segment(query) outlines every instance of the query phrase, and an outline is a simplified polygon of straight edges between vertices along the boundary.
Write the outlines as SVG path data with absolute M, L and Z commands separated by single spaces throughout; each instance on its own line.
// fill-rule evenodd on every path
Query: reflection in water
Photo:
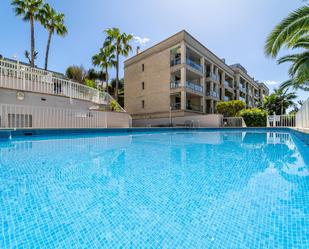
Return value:
M 288 133 L 240 132 L 235 130 L 222 132 L 185 132 L 103 136 L 91 136 L 34 138 L 26 140 L 15 140 L 0 144 L 0 206 L 2 225 L 7 227 L 9 232 L 2 232 L 1 249 L 13 245 L 31 247 L 31 242 L 24 231 L 25 224 L 36 242 L 43 241 L 54 247 L 74 247 L 74 242 L 95 244 L 104 248 L 124 245 L 160 248 L 174 248 L 180 245 L 184 248 L 212 247 L 221 248 L 232 245 L 237 248 L 274 247 L 284 247 L 291 242 L 296 248 L 300 245 L 309 245 L 309 240 L 305 227 L 308 227 L 309 198 L 308 194 L 308 147 L 298 141 Z

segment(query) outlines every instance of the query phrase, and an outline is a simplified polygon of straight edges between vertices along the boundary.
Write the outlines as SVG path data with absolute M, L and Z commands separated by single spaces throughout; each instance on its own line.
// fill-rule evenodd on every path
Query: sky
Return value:
M 65 38 L 53 36 L 50 51 L 49 70 L 64 72 L 69 65 L 82 65 L 86 68 L 91 68 L 91 57 L 98 52 L 104 40 L 104 30 L 113 27 L 118 27 L 121 31 L 134 35 L 132 57 L 138 45 L 144 50 L 153 45 L 184 29 L 186 30 L 220 58 L 225 58 L 227 64 L 241 63 L 252 77 L 267 84 L 271 90 L 278 87 L 280 83 L 288 79 L 288 64 L 277 65 L 276 60 L 268 58 L 264 55 L 264 45 L 266 37 L 274 27 L 278 23 L 291 12 L 304 4 L 301 0 L 173 0 L 115 0 L 111 1 L 105 0 L 44 0 L 58 11 L 65 13 L 65 20 L 69 33 Z M 1 25 L 0 54 L 11 59 L 15 56 L 20 60 L 25 60 L 23 51 L 30 49 L 30 25 L 15 15 L 10 0 L 0 0 L 0 21 Z M 47 32 L 37 23 L 35 27 L 36 49 L 39 53 L 36 63 L 39 67 L 43 67 L 45 50 L 47 39 Z M 309 97 L 308 92 L 298 91 L 299 99 L 305 99 Z M 121 75 L 123 75 L 123 63 L 121 62 Z M 278 55 L 284 55 L 289 51 L 283 51 Z M 110 74 L 114 75 L 113 69 Z

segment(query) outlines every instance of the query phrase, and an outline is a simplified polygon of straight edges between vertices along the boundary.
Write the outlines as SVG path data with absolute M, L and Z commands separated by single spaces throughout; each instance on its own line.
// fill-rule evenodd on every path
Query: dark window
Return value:
M 145 85 L 143 81 L 142 83 L 142 90 L 146 89 L 145 88 Z
M 142 108 L 145 108 L 145 102 L 146 101 L 142 100 Z
M 145 68 L 144 64 L 142 64 L 142 72 L 144 72 Z

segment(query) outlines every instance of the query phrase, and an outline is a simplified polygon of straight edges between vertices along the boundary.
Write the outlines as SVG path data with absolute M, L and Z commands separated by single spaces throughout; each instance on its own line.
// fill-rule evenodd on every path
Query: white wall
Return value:
M 220 127 L 222 126 L 223 116 L 219 114 L 210 114 L 206 115 L 199 115 L 180 117 L 176 117 L 172 118 L 172 122 L 174 126 L 177 125 L 183 125 L 186 123 L 193 123 L 195 127 Z M 163 125 L 169 125 L 170 123 L 170 119 L 168 118 L 158 118 L 156 119 L 134 119 L 132 122 L 132 126 L 135 127 L 145 127 Z

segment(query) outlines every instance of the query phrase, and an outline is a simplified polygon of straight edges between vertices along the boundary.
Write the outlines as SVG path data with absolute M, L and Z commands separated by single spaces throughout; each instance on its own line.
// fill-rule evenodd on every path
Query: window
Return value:
M 142 83 L 142 90 L 146 89 L 145 88 L 145 85 L 143 81 Z
M 142 72 L 144 72 L 145 68 L 144 64 L 142 64 Z
M 142 108 L 145 108 L 145 102 L 146 101 L 142 100 Z

